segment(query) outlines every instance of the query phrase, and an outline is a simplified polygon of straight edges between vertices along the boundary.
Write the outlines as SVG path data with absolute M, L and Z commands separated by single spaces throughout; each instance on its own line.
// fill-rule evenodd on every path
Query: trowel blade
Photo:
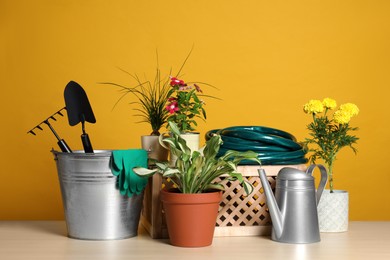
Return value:
M 96 121 L 95 117 L 90 104 L 86 93 L 82 87 L 77 83 L 73 81 L 70 81 L 65 88 L 64 94 L 66 109 L 68 116 L 69 125 L 73 126 L 83 121 L 86 121 L 91 123 L 95 123 Z

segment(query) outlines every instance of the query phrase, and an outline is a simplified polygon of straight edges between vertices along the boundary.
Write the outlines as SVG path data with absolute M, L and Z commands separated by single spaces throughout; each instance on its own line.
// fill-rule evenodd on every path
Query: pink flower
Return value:
M 193 89 L 192 88 L 192 86 L 184 85 L 181 86 L 177 89 L 180 91 L 185 91 Z
M 170 114 L 172 114 L 178 111 L 179 110 L 178 106 L 178 102 L 176 101 L 174 101 L 172 102 L 166 106 L 166 110 L 168 110 Z
M 168 100 L 168 102 L 176 101 L 178 99 L 174 97 L 169 97 Z
M 179 79 L 175 77 L 170 77 L 171 80 L 170 85 L 173 86 L 179 85 L 180 86 L 186 86 L 186 85 L 184 81 Z

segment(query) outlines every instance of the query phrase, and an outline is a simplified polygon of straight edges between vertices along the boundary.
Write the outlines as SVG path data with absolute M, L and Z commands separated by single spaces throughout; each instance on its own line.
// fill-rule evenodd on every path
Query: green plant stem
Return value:
M 329 183 L 330 193 L 331 193 L 335 192 L 332 190 L 334 190 L 333 181 L 333 159 L 330 163 L 329 161 L 328 170 Z

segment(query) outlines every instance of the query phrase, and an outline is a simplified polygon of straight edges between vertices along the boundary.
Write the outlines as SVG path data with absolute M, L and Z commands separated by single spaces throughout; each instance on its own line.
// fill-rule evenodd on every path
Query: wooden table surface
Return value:
M 168 240 L 153 240 L 141 227 L 138 236 L 129 239 L 108 241 L 87 241 L 67 238 L 66 233 L 66 226 L 64 221 L 0 221 L 0 260 L 37 259 L 43 260 L 48 259 L 96 259 L 179 259 L 184 260 L 217 259 L 300 259 L 371 259 L 390 259 L 390 222 L 350 222 L 349 231 L 344 233 L 321 233 L 321 242 L 312 244 L 284 244 L 271 241 L 269 237 L 254 236 L 250 237 L 215 237 L 211 246 L 200 248 L 182 248 L 171 246 Z

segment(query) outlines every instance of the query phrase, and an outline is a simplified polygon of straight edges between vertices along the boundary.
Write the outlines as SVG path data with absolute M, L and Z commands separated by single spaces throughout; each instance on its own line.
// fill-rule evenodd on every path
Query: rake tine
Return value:
M 64 115 L 60 112 L 64 109 L 66 109 L 66 107 L 65 107 L 61 109 L 47 118 L 36 126 L 27 132 L 28 135 L 29 133 L 35 135 L 37 134 L 33 131 L 36 129 L 42 130 L 44 129 L 40 126 L 43 124 L 46 124 L 54 135 L 58 141 L 57 143 L 60 148 L 62 152 L 72 153 L 72 151 L 63 139 L 60 138 L 54 129 L 51 125 L 49 121 L 49 119 L 54 119 L 52 120 L 57 121 L 54 115 L 58 114 L 61 116 L 63 116 Z
M 45 123 L 46 124 L 47 124 L 49 119 L 51 119 L 55 121 L 57 121 L 57 120 L 54 116 L 54 115 L 59 114 L 60 116 L 64 116 L 64 114 L 60 111 L 65 110 L 66 110 L 66 107 L 64 107 L 62 108 L 50 116 L 33 128 L 29 131 L 26 133 L 32 133 L 30 134 L 36 135 L 36 133 L 32 130 L 37 129 L 42 130 L 43 132 L 43 128 L 40 126 Z

